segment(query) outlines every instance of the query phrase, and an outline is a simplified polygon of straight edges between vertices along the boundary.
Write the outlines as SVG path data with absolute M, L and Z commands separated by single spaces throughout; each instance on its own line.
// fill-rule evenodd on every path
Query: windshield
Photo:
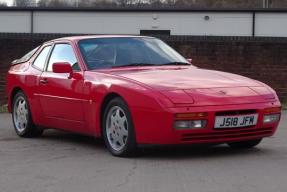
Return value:
M 91 39 L 81 40 L 79 43 L 79 47 L 89 70 L 109 68 L 129 66 L 173 65 L 187 65 L 189 62 L 178 53 L 162 41 L 158 39 L 154 38 L 134 37 L 120 37 L 118 38 L 105 38 Z

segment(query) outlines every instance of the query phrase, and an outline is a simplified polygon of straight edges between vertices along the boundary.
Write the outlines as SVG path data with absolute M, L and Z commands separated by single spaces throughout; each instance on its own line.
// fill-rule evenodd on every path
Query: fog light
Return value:
M 179 130 L 190 129 L 200 129 L 205 128 L 205 127 L 207 123 L 207 121 L 205 120 L 190 120 L 186 121 L 175 121 L 174 126 L 174 128 Z
M 263 123 L 271 123 L 278 122 L 280 119 L 280 114 L 271 114 L 269 115 L 264 115 Z

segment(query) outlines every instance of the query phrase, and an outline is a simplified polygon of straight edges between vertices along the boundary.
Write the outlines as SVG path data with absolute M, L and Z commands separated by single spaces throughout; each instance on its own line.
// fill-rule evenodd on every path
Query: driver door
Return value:
M 54 46 L 47 64 L 46 70 L 42 74 L 40 78 L 39 87 L 39 99 L 42 109 L 44 116 L 45 124 L 49 127 L 64 129 L 77 132 L 86 132 L 84 124 L 83 97 L 83 72 L 80 68 L 72 46 L 68 43 L 59 43 L 54 45 Z M 69 74 L 65 74 L 55 73 L 52 70 L 52 65 L 57 62 L 66 62 L 71 64 L 73 69 L 74 73 L 79 73 L 75 76 L 78 78 L 69 78 Z

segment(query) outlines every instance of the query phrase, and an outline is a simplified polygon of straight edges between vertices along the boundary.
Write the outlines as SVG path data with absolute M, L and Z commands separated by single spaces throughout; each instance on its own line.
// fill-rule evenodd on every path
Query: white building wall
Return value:
M 246 13 L 210 13 L 167 13 L 159 14 L 159 18 L 158 25 L 160 29 L 171 29 L 171 34 L 176 35 L 200 35 L 223 36 L 248 36 L 252 34 L 252 14 Z M 205 20 L 205 16 L 209 16 L 209 20 Z
M 34 11 L 33 33 L 59 33 L 104 34 L 139 34 L 141 30 L 171 30 L 171 35 L 192 35 L 225 36 L 252 36 L 253 20 L 252 13 L 245 12 L 241 13 L 231 12 L 76 12 L 44 11 Z M 256 13 L 255 36 L 264 36 L 287 37 L 287 12 L 285 13 Z M 31 32 L 31 11 L 0 11 L 0 33 L 27 33 Z M 208 21 L 204 18 L 208 16 Z
M 77 12 L 73 13 L 69 12 L 35 12 L 34 16 L 34 33 L 83 33 L 110 34 L 139 34 L 141 29 L 148 30 L 171 30 L 171 35 L 216 35 L 239 36 L 249 36 L 252 32 L 252 14 L 228 13 L 230 14 L 220 13 L 140 13 L 118 13 L 114 12 L 104 13 L 85 13 Z M 207 14 L 210 18 L 210 20 L 205 20 L 204 18 Z
M 256 36 L 264 36 L 283 37 L 287 37 L 287 13 L 258 13 L 256 16 Z
M 30 21 L 31 13 L 29 12 L 23 12 L 9 11 L 1 12 L 0 10 L 0 32 L 9 33 L 29 33 L 31 29 L 31 19 Z

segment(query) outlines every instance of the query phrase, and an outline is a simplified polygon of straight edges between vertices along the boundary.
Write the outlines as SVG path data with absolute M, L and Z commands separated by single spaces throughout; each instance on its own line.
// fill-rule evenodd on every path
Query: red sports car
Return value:
M 9 110 L 12 114 L 14 126 L 17 134 L 22 137 L 33 137 L 41 135 L 44 129 L 55 128 L 98 137 L 103 137 L 108 150 L 115 156 L 128 156 L 134 154 L 138 146 L 142 144 L 171 145 L 178 144 L 213 143 L 226 143 L 235 148 L 250 148 L 259 144 L 262 138 L 272 136 L 277 129 L 281 113 L 281 105 L 275 92 L 269 87 L 261 82 L 230 73 L 201 69 L 191 65 L 189 61 L 159 39 L 139 36 L 80 36 L 57 39 L 47 42 L 33 50 L 20 59 L 13 62 L 7 76 L 7 93 L 9 97 Z

